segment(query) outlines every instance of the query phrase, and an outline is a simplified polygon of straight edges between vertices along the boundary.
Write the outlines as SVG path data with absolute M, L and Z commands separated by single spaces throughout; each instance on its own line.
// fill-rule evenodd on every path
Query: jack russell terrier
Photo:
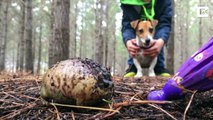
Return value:
M 153 58 L 148 56 L 144 56 L 143 53 L 143 49 L 147 49 L 153 46 L 153 43 L 154 29 L 156 26 L 158 22 L 157 20 L 148 21 L 136 20 L 131 22 L 131 26 L 135 29 L 136 33 L 136 45 L 140 47 L 141 47 L 142 51 L 138 53 L 138 55 L 133 58 L 133 61 L 137 69 L 137 74 L 133 77 L 138 78 L 143 77 L 142 68 L 149 68 L 148 71 L 149 72 L 148 75 L 151 76 L 155 76 L 154 68 L 157 62 L 157 57 Z

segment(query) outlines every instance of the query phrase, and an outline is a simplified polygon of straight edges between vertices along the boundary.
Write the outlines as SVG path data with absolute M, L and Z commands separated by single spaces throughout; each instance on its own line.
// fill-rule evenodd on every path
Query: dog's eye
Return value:
M 149 28 L 149 32 L 152 33 L 153 33 L 153 28 Z
M 143 33 L 145 31 L 142 29 L 138 31 L 141 33 Z

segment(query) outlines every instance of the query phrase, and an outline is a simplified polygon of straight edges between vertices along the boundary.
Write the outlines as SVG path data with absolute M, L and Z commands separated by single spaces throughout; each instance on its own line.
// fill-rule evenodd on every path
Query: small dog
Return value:
M 148 75 L 151 76 L 155 76 L 154 68 L 157 62 L 157 57 L 153 58 L 146 56 L 143 55 L 143 49 L 147 49 L 151 47 L 152 47 L 153 43 L 154 29 L 156 26 L 158 22 L 157 20 L 149 21 L 136 20 L 131 22 L 131 26 L 135 29 L 136 33 L 136 42 L 137 46 L 141 47 L 142 50 L 141 51 L 137 56 L 133 58 L 133 61 L 137 69 L 137 74 L 133 77 L 138 78 L 143 77 L 142 68 L 149 68 L 149 72 Z

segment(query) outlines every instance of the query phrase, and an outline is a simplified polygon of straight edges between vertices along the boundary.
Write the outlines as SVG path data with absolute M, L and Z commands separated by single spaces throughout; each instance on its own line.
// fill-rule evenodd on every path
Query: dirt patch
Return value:
M 140 119 L 155 119 L 159 120 L 163 119 L 183 119 L 185 110 L 189 102 L 192 95 L 189 93 L 183 100 L 172 101 L 172 103 L 160 104 L 153 104 L 147 103 L 146 98 L 148 93 L 152 90 L 161 88 L 168 78 L 160 77 L 144 77 L 141 79 L 124 79 L 121 77 L 114 77 L 115 90 L 112 101 L 114 104 L 114 109 L 119 110 L 119 113 L 108 112 L 104 111 L 95 110 L 75 109 L 67 107 L 55 107 L 50 105 L 48 106 L 44 105 L 41 100 L 39 94 L 41 79 L 39 76 L 32 76 L 28 75 L 24 76 L 10 75 L 0 75 L 0 119 L 27 119 L 31 120 L 36 119 L 44 119 L 48 120 L 57 119 L 81 119 L 79 120 L 88 119 Z M 196 93 L 188 110 L 186 115 L 186 119 L 200 120 L 203 119 L 213 119 L 213 96 L 212 91 L 201 93 Z

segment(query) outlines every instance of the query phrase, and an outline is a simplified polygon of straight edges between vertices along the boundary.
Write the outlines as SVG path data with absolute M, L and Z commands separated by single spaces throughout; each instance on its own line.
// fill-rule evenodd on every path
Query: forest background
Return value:
M 50 67 L 57 62 L 66 59 L 75 57 L 88 58 L 93 59 L 101 64 L 110 67 L 113 74 L 119 75 L 123 74 L 127 65 L 128 53 L 123 43 L 121 35 L 121 24 L 122 12 L 121 12 L 119 0 L 39 0 L 0 0 L 0 71 L 6 70 L 12 72 L 23 71 L 31 71 L 35 74 L 40 74 L 45 72 Z M 174 14 L 172 24 L 172 30 L 169 42 L 165 48 L 166 54 L 166 63 L 167 67 L 171 72 L 175 72 L 180 67 L 182 63 L 204 44 L 213 36 L 213 0 L 173 0 Z

